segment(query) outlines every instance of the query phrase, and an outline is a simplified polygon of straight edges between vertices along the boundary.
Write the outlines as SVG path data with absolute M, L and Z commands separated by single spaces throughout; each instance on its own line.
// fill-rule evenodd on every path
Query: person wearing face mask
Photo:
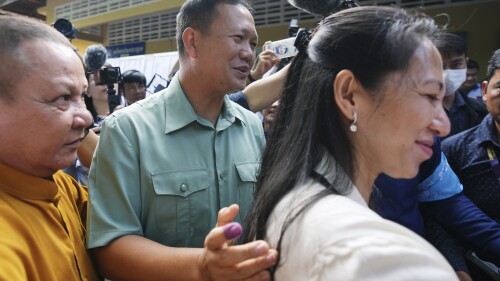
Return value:
M 462 94 L 458 91 L 463 82 L 466 80 L 467 66 L 467 51 L 466 42 L 458 35 L 450 33 L 444 33 L 438 40 L 436 44 L 443 59 L 443 64 L 445 83 L 445 96 L 443 100 L 443 105 L 450 121 L 451 125 L 451 129 L 450 134 L 442 139 L 446 138 L 473 127 L 479 124 L 487 114 L 486 107 L 479 101 L 470 98 Z

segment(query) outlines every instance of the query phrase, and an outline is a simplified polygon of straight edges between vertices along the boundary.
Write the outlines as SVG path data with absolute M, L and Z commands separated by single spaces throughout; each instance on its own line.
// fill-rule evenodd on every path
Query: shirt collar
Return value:
M 465 101 L 462 95 L 457 91 L 455 94 L 455 99 L 454 104 L 456 107 L 460 107 L 465 105 Z
M 55 200 L 58 193 L 58 188 L 53 179 L 54 175 L 48 179 L 42 178 L 27 174 L 3 164 L 0 164 L 0 190 L 1 190 L 14 196 L 21 198 L 33 200 Z
M 322 148 L 323 156 L 320 162 L 315 166 L 314 171 L 319 174 L 323 176 L 329 183 L 332 183 L 335 175 L 333 171 L 334 171 L 335 160 L 331 154 L 324 148 Z M 343 195 L 363 206 L 367 207 L 367 205 L 357 188 L 352 183 L 352 187 L 348 194 Z
M 196 115 L 195 111 L 187 98 L 182 88 L 177 73 L 173 78 L 168 88 L 163 91 L 160 95 L 164 95 L 165 101 L 165 133 L 167 134 L 182 128 L 193 122 L 197 122 L 204 126 L 211 126 L 211 124 L 206 120 Z M 228 127 L 236 121 L 234 120 L 239 120 L 239 123 L 246 125 L 244 122 L 243 117 L 239 111 L 235 109 L 235 104 L 225 95 L 224 97 L 222 110 L 217 122 L 217 126 L 224 126 L 224 128 Z M 221 123 L 220 121 L 226 121 Z
M 492 118 L 491 114 L 487 114 L 485 118 L 483 120 L 478 126 L 478 134 L 476 135 L 478 143 L 482 144 L 483 143 L 491 143 L 491 142 L 497 146 L 499 146 L 496 135 L 497 134 L 496 129 L 493 118 Z

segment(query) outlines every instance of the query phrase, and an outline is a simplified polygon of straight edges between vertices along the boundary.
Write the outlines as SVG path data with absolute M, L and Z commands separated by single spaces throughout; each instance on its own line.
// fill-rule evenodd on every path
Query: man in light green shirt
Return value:
M 259 119 L 252 113 L 230 101 L 225 94 L 243 89 L 254 60 L 257 37 L 252 16 L 243 0 L 217 0 L 213 1 L 186 1 L 178 17 L 178 41 L 180 60 L 180 70 L 166 90 L 114 113 L 103 124 L 99 143 L 92 163 L 90 175 L 90 201 L 87 245 L 93 252 L 99 267 L 106 278 L 121 280 L 269 280 L 269 274 L 265 269 L 275 263 L 277 254 L 265 241 L 257 241 L 243 245 L 232 246 L 222 226 L 234 220 L 242 223 L 250 207 L 264 145 L 263 130 Z

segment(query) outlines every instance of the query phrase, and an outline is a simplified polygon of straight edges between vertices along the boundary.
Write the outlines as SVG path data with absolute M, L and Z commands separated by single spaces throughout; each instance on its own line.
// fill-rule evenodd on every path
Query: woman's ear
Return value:
M 362 88 L 358 81 L 354 75 L 350 70 L 341 70 L 336 76 L 333 85 L 333 97 L 335 102 L 346 119 L 351 120 L 353 119 L 353 115 L 356 107 L 356 102 L 358 99 L 361 92 Z
M 201 34 L 192 28 L 187 27 L 184 31 L 182 35 L 182 39 L 185 47 L 185 53 L 189 56 L 195 58 L 197 57 L 197 51 L 199 36 Z

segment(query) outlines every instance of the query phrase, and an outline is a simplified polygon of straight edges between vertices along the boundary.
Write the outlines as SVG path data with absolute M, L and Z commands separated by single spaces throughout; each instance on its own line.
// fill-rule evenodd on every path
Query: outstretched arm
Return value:
M 106 278 L 114 280 L 237 280 L 270 280 L 270 274 L 265 270 L 275 264 L 278 252 L 270 249 L 267 243 L 263 241 L 256 241 L 242 245 L 232 246 L 232 240 L 241 235 L 241 227 L 236 223 L 230 223 L 238 213 L 239 209 L 237 205 L 233 205 L 227 208 L 222 209 L 219 213 L 217 226 L 207 235 L 204 248 L 175 248 L 162 245 L 140 236 L 128 235 L 118 238 L 106 246 L 93 249 L 99 268 L 104 274 Z
M 77 150 L 77 154 L 80 161 L 85 167 L 90 167 L 93 155 L 98 143 L 99 137 L 92 129 L 90 129 L 88 134 L 87 135 L 82 141 L 79 146 Z
M 257 63 L 253 69 L 250 74 L 250 76 L 248 79 L 249 84 L 255 81 L 260 79 L 274 66 L 278 64 L 281 60 L 281 58 L 277 56 L 275 52 L 271 50 L 267 50 L 262 52 L 258 55 Z M 264 46 L 269 43 L 270 42 L 265 42 Z
M 260 111 L 264 109 L 272 104 L 281 97 L 283 87 L 286 77 L 288 71 L 289 65 L 287 65 L 277 72 L 269 76 L 255 82 L 247 86 L 243 91 L 248 103 L 250 111 L 255 112 Z
M 462 192 L 449 198 L 442 200 L 424 203 L 422 205 L 423 209 L 430 214 L 446 229 L 452 233 L 461 240 L 466 242 L 476 253 L 487 260 L 500 266 L 500 224 L 488 216 L 483 212 L 471 201 Z

